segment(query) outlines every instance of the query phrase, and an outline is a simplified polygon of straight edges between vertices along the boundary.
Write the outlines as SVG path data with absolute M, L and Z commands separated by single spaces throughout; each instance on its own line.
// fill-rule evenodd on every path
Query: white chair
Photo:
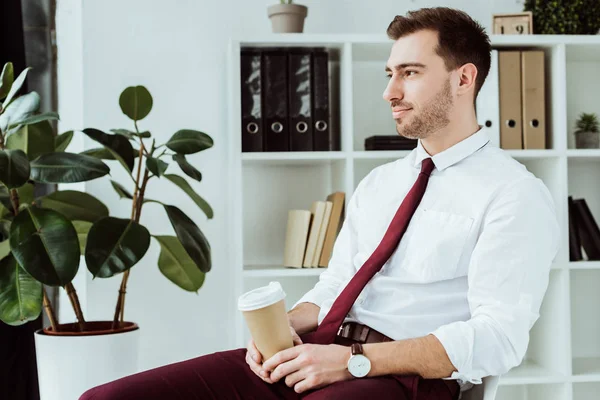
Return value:
M 472 388 L 466 391 L 462 395 L 461 400 L 494 400 L 496 396 L 497 391 L 499 382 L 499 376 L 489 376 L 482 379 L 482 384 L 476 385 Z

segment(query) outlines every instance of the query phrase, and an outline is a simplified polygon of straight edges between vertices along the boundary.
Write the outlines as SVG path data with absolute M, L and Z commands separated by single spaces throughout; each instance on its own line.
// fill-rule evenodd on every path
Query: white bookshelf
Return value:
M 409 151 L 364 151 L 364 139 L 370 135 L 395 133 L 394 123 L 382 95 L 385 85 L 384 68 L 392 43 L 386 36 L 353 34 L 347 35 L 277 34 L 251 38 L 231 39 L 228 51 L 230 124 L 228 128 L 229 164 L 230 171 L 229 191 L 231 223 L 231 260 L 235 272 L 232 277 L 236 295 L 274 280 L 280 281 L 287 293 L 286 304 L 288 309 L 308 290 L 313 287 L 323 269 L 294 269 L 281 267 L 288 209 L 309 209 L 313 200 L 323 200 L 331 192 L 344 191 L 347 201 L 360 181 L 374 167 L 406 156 Z M 524 362 L 501 378 L 497 400 L 590 400 L 598 398 L 600 391 L 600 261 L 569 262 L 568 241 L 568 196 L 585 197 L 595 218 L 600 222 L 600 149 L 575 150 L 573 134 L 575 117 L 581 112 L 600 112 L 600 36 L 527 35 L 523 36 L 492 36 L 492 47 L 501 49 L 512 48 L 543 49 L 546 55 L 547 120 L 549 150 L 510 150 L 509 154 L 544 181 L 551 192 L 557 208 L 557 216 L 563 228 L 562 248 L 551 270 L 549 286 L 542 306 L 541 317 L 532 329 L 530 342 Z M 281 46 L 325 46 L 331 50 L 330 67 L 332 99 L 332 123 L 341 133 L 341 152 L 241 153 L 240 69 L 239 56 L 241 47 Z M 242 316 L 235 308 L 237 346 L 245 346 L 248 335 Z

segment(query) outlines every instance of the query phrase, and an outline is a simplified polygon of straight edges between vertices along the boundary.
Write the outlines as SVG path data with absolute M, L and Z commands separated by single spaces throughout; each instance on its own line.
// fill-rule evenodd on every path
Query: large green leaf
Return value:
M 73 225 L 76 230 L 79 242 L 81 254 L 85 254 L 85 249 L 87 241 L 87 237 L 90 230 L 93 224 L 87 221 L 72 221 Z
M 79 153 L 80 154 L 87 155 L 95 158 L 109 160 L 115 160 L 115 158 L 111 152 L 106 148 L 102 147 L 103 148 L 95 148 L 86 150 Z M 136 159 L 139 155 L 139 150 L 133 149 L 133 155 Z
M 20 187 L 26 183 L 30 175 L 30 164 L 26 154 L 21 150 L 0 150 L 0 181 L 10 189 Z
M 10 230 L 10 240 L 11 250 L 18 263 L 33 277 L 44 284 L 52 286 L 64 286 L 72 281 L 76 274 L 79 266 L 80 256 L 79 244 L 76 230 L 68 219 L 56 211 L 34 207 L 29 207 L 18 214 L 13 221 Z
M 119 195 L 120 199 L 124 198 L 133 199 L 133 197 L 126 188 L 122 186 L 122 185 L 115 181 L 111 180 L 111 183 L 114 189 L 117 193 Z
M 21 325 L 33 320 L 37 319 L 41 312 L 42 306 L 42 284 L 37 281 L 18 265 L 13 256 L 0 260 L 0 320 L 9 325 L 16 326 Z
M 8 134 L 8 126 L 15 122 L 28 117 L 38 110 L 40 105 L 40 96 L 35 92 L 30 92 L 30 93 L 17 97 L 5 110 L 1 116 L 0 114 L 0 128 Z
M 95 222 L 88 234 L 85 258 L 88 269 L 95 277 L 107 278 L 130 269 L 144 256 L 149 247 L 150 241 L 150 234 L 145 227 L 131 220 L 112 217 L 105 217 Z
M 23 150 L 27 155 L 29 160 L 33 160 L 40 156 L 40 155 L 50 153 L 54 151 L 54 135 L 52 127 L 48 121 L 43 121 L 35 124 L 22 126 L 19 130 L 9 136 L 7 140 L 7 148 Z
M 0 243 L 0 260 L 1 260 L 10 254 L 10 247 L 9 240 L 7 239 L 1 242 Z
M 14 81 L 14 68 L 12 62 L 7 62 L 4 66 L 1 74 L 0 75 L 0 100 L 4 99 L 7 96 Z
M 49 194 L 36 200 L 40 207 L 57 211 L 72 221 L 77 220 L 93 222 L 109 215 L 108 209 L 104 203 L 88 193 L 71 190 L 65 190 L 61 191 L 56 191 Z
M 87 181 L 101 177 L 109 173 L 110 168 L 100 160 L 90 156 L 64 152 L 44 154 L 31 162 L 31 178 L 35 181 L 43 183 L 70 183 Z
M 205 133 L 199 131 L 184 129 L 176 132 L 165 145 L 174 152 L 181 154 L 192 154 L 209 148 L 213 146 L 213 139 Z
M 196 204 L 202 211 L 206 214 L 207 218 L 212 219 L 214 215 L 213 211 L 211 207 L 202 197 L 197 194 L 185 179 L 180 176 L 172 174 L 165 174 L 164 177 L 168 179 L 182 189 Z
M 211 249 L 207 239 L 195 223 L 178 208 L 170 205 L 163 205 L 179 240 L 188 254 L 201 271 L 205 273 L 209 272 L 211 268 Z
M 21 88 L 26 78 L 27 74 L 31 67 L 28 67 L 24 69 L 14 81 L 2 105 L 2 108 L 6 109 L 8 105 L 9 105 L 16 94 Z M 39 100 L 39 95 L 38 98 Z
M 158 262 L 159 269 L 163 275 L 182 289 L 189 291 L 197 292 L 203 284 L 205 279 L 205 273 L 202 272 L 190 257 L 177 237 L 171 236 L 153 236 L 159 243 L 161 247 L 161 251 Z
M 58 135 L 55 138 L 54 145 L 56 153 L 57 152 L 64 152 L 70 143 L 72 139 L 73 135 L 73 131 L 71 130 Z
M 125 89 L 120 95 L 119 102 L 121 109 L 129 118 L 135 121 L 138 121 L 146 117 L 152 109 L 153 101 L 151 94 L 144 86 L 133 86 Z
M 159 177 L 164 175 L 164 173 L 167 169 L 169 165 L 165 162 L 157 158 L 151 157 L 147 157 L 146 160 L 146 166 L 150 172 L 152 172 L 154 175 Z
M 48 112 L 44 113 L 35 115 L 31 115 L 28 117 L 18 121 L 13 121 L 9 127 L 9 129 L 15 127 L 19 125 L 27 125 L 36 124 L 43 121 L 59 120 L 59 115 L 55 112 Z
M 134 139 L 136 137 L 146 138 L 150 138 L 152 134 L 148 131 L 141 132 L 139 133 L 125 129 L 111 129 L 111 132 L 113 132 L 117 134 L 122 135 L 130 139 Z
M 198 181 L 202 180 L 202 173 L 189 163 L 186 158 L 184 154 L 174 154 L 172 157 L 174 161 L 176 161 L 183 172 L 190 177 Z
M 116 159 L 127 169 L 130 174 L 133 169 L 134 162 L 133 147 L 127 138 L 121 135 L 115 134 L 107 134 L 99 130 L 92 128 L 88 128 L 83 130 L 84 133 L 91 138 L 104 146 L 113 156 Z

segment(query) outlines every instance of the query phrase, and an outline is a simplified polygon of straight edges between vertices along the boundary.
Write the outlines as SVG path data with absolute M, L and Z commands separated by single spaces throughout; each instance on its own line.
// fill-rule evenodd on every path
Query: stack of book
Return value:
M 568 197 L 569 215 L 569 239 L 570 261 L 591 260 L 600 260 L 600 230 L 585 200 L 586 199 L 575 199 L 571 196 Z
M 310 210 L 289 210 L 287 223 L 283 265 L 286 267 L 303 268 L 327 267 L 330 259 L 335 241 L 343 223 L 344 215 L 345 192 L 334 192 L 329 195 L 326 200 L 313 202 Z
M 365 139 L 365 150 L 410 150 L 414 149 L 417 145 L 418 141 L 417 139 L 410 139 L 397 134 L 395 135 L 377 135 L 369 137 Z

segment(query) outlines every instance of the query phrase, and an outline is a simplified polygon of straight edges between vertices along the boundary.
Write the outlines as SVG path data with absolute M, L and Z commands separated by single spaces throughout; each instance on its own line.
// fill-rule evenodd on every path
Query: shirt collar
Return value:
M 490 141 L 486 130 L 481 127 L 478 131 L 447 149 L 433 156 L 430 156 L 424 148 L 420 138 L 418 141 L 414 163 L 415 168 L 420 168 L 422 160 L 431 157 L 434 164 L 437 170 L 441 171 L 466 158 L 485 145 Z

